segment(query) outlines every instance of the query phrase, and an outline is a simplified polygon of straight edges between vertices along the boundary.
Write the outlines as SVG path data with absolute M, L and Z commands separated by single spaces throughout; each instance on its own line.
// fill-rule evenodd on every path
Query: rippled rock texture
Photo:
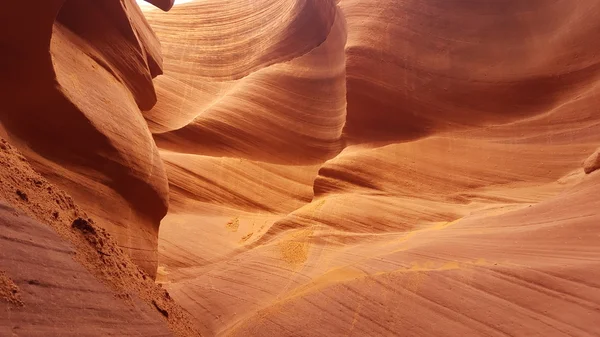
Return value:
M 133 0 L 49 0 L 33 5 L 16 1 L 5 4 L 0 19 L 2 54 L 0 133 L 19 149 L 38 171 L 69 194 L 112 235 L 142 268 L 157 279 L 194 318 L 205 336 L 600 336 L 600 212 L 598 160 L 600 46 L 595 42 L 600 33 L 600 2 L 593 0 L 470 1 L 454 0 L 197 0 L 174 6 L 168 13 L 146 6 L 142 12 Z M 164 11 L 175 5 L 172 0 L 150 1 Z
M 3 136 L 19 148 L 38 170 L 71 195 L 95 218 L 100 219 L 119 242 L 149 274 L 155 274 L 157 263 L 157 234 L 160 221 L 168 209 L 168 187 L 165 169 L 154 141 L 140 110 L 152 108 L 157 100 L 152 78 L 161 73 L 162 60 L 159 43 L 143 16 L 137 4 L 131 0 L 110 0 L 101 2 L 90 0 L 49 0 L 29 2 L 13 1 L 5 4 L 0 19 L 2 27 L 1 43 L 7 48 L 2 55 L 2 76 L 0 80 L 2 99 L 0 122 Z
M 159 232 L 159 279 L 198 320 L 207 335 L 272 336 L 339 336 L 598 335 L 600 331 L 592 322 L 600 320 L 598 209 L 600 205 L 594 195 L 600 181 L 595 173 L 586 176 L 581 164 L 600 144 L 598 103 L 599 47 L 592 42 L 600 31 L 595 15 L 600 13 L 598 1 L 520 1 L 264 0 L 259 2 L 215 0 L 185 3 L 166 14 L 152 9 L 144 13 L 162 43 L 165 74 L 155 80 L 158 104 L 144 115 L 158 145 L 169 176 L 171 206 Z

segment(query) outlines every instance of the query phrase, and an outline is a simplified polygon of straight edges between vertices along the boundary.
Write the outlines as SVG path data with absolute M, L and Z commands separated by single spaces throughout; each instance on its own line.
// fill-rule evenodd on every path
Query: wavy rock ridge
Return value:
M 163 45 L 165 74 L 155 80 L 159 103 L 145 115 L 165 162 L 170 186 L 171 207 L 161 226 L 159 279 L 201 323 L 206 334 L 251 336 L 395 335 L 412 336 L 449 335 L 594 335 L 600 333 L 591 322 L 599 319 L 600 292 L 594 278 L 599 259 L 596 202 L 590 193 L 599 186 L 596 174 L 585 176 L 581 163 L 597 148 L 598 50 L 591 42 L 600 29 L 592 14 L 600 12 L 597 2 L 546 1 L 518 2 L 349 0 L 335 1 L 268 1 L 257 4 L 245 1 L 197 1 L 176 7 L 168 14 L 151 10 L 144 12 Z
M 599 336 L 600 306 L 598 214 L 598 143 L 598 46 L 593 43 L 599 32 L 600 3 L 594 0 L 478 1 L 450 0 L 197 0 L 173 7 L 174 0 L 148 1 L 169 13 L 140 8 L 133 0 L 49 0 L 30 3 L 15 1 L 4 4 L 0 17 L 0 43 L 5 51 L 0 57 L 0 134 L 19 149 L 31 165 L 58 188 L 64 190 L 103 227 L 146 273 L 156 278 L 195 319 L 204 335 L 276 336 L 373 335 L 377 336 L 486 335 Z M 70 269 L 87 280 L 88 289 L 111 295 L 67 256 L 70 248 L 33 220 L 16 221 L 1 206 L 0 223 L 14 237 L 37 235 L 53 253 L 59 269 Z M 38 314 L 30 309 L 36 289 L 13 263 L 3 262 L 0 290 L 9 311 L 19 309 L 19 322 Z M 7 188 L 26 183 L 10 178 L 10 169 L 3 170 L 3 197 L 14 204 L 26 202 L 28 212 L 44 223 L 48 205 L 45 194 L 18 188 L 17 195 Z M 120 319 L 134 320 L 159 333 L 169 333 L 145 308 L 131 313 L 116 300 Z M 87 326 L 117 334 L 117 324 Z M 11 239 L 11 262 L 21 247 Z M 64 220 L 79 215 L 67 206 Z M 60 285 L 70 274 L 51 279 Z M 166 301 L 153 305 L 163 314 Z M 99 306 L 105 320 L 112 314 Z M 21 300 L 26 308 L 15 309 Z
M 33 6 L 28 3 L 13 2 L 5 6 L 2 16 L 2 43 L 10 48 L 10 54 L 6 55 L 1 83 L 3 102 L 0 120 L 3 135 L 20 148 L 35 168 L 73 196 L 90 214 L 99 219 L 144 270 L 152 275 L 156 272 L 157 254 L 156 245 L 159 222 L 166 213 L 168 205 L 168 190 L 166 173 L 154 140 L 139 109 L 151 109 L 157 98 L 151 78 L 161 73 L 160 45 L 135 2 L 128 0 L 95 1 L 55 0 Z

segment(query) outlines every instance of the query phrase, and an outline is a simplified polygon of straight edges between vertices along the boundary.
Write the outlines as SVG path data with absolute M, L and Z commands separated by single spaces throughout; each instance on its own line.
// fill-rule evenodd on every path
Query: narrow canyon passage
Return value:
M 166 73 L 155 80 L 159 103 L 145 114 L 167 168 L 170 186 L 170 208 L 159 233 L 159 280 L 200 323 L 206 335 L 298 336 L 565 335 L 596 335 L 600 293 L 594 280 L 598 262 L 598 203 L 591 195 L 599 180 L 582 172 L 581 163 L 600 143 L 598 132 L 597 49 L 584 42 L 600 31 L 590 14 L 600 9 L 599 2 L 540 1 L 536 2 L 394 1 L 269 1 L 258 3 L 243 1 L 199 1 L 174 7 L 168 14 L 151 9 L 144 13 L 162 44 Z
M 34 6 L 13 2 L 0 17 L 2 56 L 0 135 L 1 193 L 0 238 L 8 243 L 0 248 L 0 304 L 6 307 L 0 323 L 0 334 L 31 335 L 37 329 L 51 335 L 77 335 L 80 326 L 90 335 L 265 336 L 600 336 L 600 187 L 600 45 L 594 43 L 600 35 L 600 0 L 471 1 L 459 0 L 105 0 L 41 0 Z M 81 287 L 61 289 L 61 300 L 54 302 L 41 295 L 18 252 L 51 249 L 33 265 L 53 264 L 35 277 L 65 284 L 69 269 L 85 278 Z M 58 324 L 69 310 L 54 312 L 52 319 L 30 308 L 37 303 L 58 307 L 86 308 L 68 324 Z M 92 292 L 99 307 L 71 301 Z M 15 221 L 28 230 L 26 235 L 13 228 Z M 35 241 L 44 239 L 42 247 L 17 242 Z

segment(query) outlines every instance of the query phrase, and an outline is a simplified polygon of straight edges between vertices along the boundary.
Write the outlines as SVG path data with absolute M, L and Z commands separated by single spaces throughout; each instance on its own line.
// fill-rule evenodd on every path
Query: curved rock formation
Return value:
M 161 227 L 159 279 L 199 321 L 205 334 L 250 336 L 397 335 L 592 335 L 600 333 L 591 322 L 599 319 L 600 293 L 595 279 L 599 258 L 595 209 L 599 206 L 591 194 L 598 185 L 597 175 L 584 176 L 580 163 L 599 145 L 597 104 L 598 94 L 597 46 L 589 44 L 600 31 L 593 14 L 600 12 L 596 1 L 415 1 L 410 0 L 268 1 L 258 6 L 250 2 L 197 1 L 181 5 L 169 13 L 144 12 L 164 46 L 165 75 L 156 79 L 158 105 L 144 114 L 166 161 L 172 206 Z M 329 6 L 305 17 L 317 4 Z
M 37 169 L 75 197 L 93 216 L 100 219 L 117 238 L 119 242 L 150 275 L 156 271 L 156 243 L 159 223 L 167 210 L 168 190 L 166 174 L 155 143 L 139 109 L 150 109 L 157 101 L 151 77 L 161 73 L 160 46 L 135 2 L 131 0 L 91 1 L 46 1 L 35 6 L 18 2 L 6 4 L 1 19 L 3 26 L 2 44 L 10 47 L 11 53 L 3 57 L 3 75 L 1 81 L 3 104 L 0 119 L 4 135 L 31 160 Z
M 556 198 L 551 198 L 533 206 L 506 212 L 486 212 L 467 216 L 457 222 L 445 223 L 407 234 L 371 239 L 369 245 L 355 246 L 337 254 L 331 254 L 331 245 L 319 244 L 318 236 L 314 239 L 309 258 L 302 272 L 308 272 L 327 262 L 329 270 L 320 272 L 308 282 L 299 277 L 295 278 L 297 287 L 284 296 L 274 299 L 260 311 L 251 314 L 232 330 L 230 335 L 240 336 L 299 335 L 303 336 L 346 335 L 420 336 L 429 335 L 510 335 L 525 336 L 538 333 L 557 336 L 582 335 L 596 335 L 600 332 L 593 322 L 598 319 L 598 252 L 596 236 L 598 217 L 594 211 L 599 205 L 590 195 L 598 188 L 600 181 L 596 175 Z M 257 285 L 248 285 L 247 291 Z
M 386 0 L 371 2 L 360 0 L 345 0 L 340 3 L 348 22 L 347 64 L 348 82 L 348 116 L 345 134 L 356 142 L 372 140 L 410 140 L 445 131 L 474 126 L 499 124 L 544 113 L 580 95 L 598 80 L 598 47 L 583 42 L 593 40 L 598 30 L 590 20 L 588 14 L 598 12 L 600 5 L 594 1 L 573 2 L 563 1 L 497 1 L 493 2 Z
M 70 251 L 29 219 L 16 223 L 36 229 L 42 247 L 22 243 L 25 234 L 11 228 L 10 256 L 0 269 L 0 294 L 22 322 L 40 313 L 32 309 L 13 309 L 22 302 L 32 304 L 35 296 L 15 293 L 16 286 L 33 293 L 13 261 L 23 249 L 25 259 L 39 265 L 47 260 L 30 254 L 36 249 L 46 249 L 48 258 L 62 261 L 56 270 L 68 269 L 85 278 L 84 292 L 97 291 L 101 303 L 116 303 L 118 317 L 165 330 L 153 317 L 162 313 L 175 333 L 193 334 L 183 312 L 139 270 L 115 246 L 88 234 L 97 229 L 73 203 L 77 202 L 102 227 L 195 318 L 203 334 L 223 336 L 428 336 L 503 335 L 585 336 L 600 335 L 600 261 L 598 175 L 600 53 L 594 39 L 600 34 L 600 2 L 593 0 L 468 1 L 464 0 L 198 0 L 175 6 L 168 14 L 147 6 L 143 13 L 133 0 L 47 0 L 36 4 L 8 1 L 0 15 L 0 45 L 7 51 L 0 56 L 0 134 L 25 153 L 23 158 L 0 142 L 0 155 L 9 150 L 11 164 L 0 170 L 2 197 L 58 231 L 90 266 L 91 278 L 65 257 Z M 95 276 L 121 292 L 138 294 L 152 308 L 129 312 L 93 281 Z M 73 196 L 73 200 L 47 189 L 45 179 L 19 175 L 20 159 L 28 160 L 45 177 Z M 90 329 L 127 334 L 133 330 L 90 324 Z M 42 269 L 40 277 L 62 285 L 72 272 L 53 278 Z M 13 221 L 0 206 L 0 225 L 9 228 Z M 157 8 L 169 10 L 174 0 L 151 0 Z M 102 305 L 98 305 L 99 318 L 111 318 Z M 62 298 L 58 305 L 72 305 Z
M 341 134 L 345 119 L 345 67 L 344 46 L 346 39 L 346 29 L 343 17 L 332 0 L 313 0 L 291 1 L 270 0 L 261 2 L 260 11 L 255 3 L 246 1 L 216 1 L 184 4 L 175 8 L 167 15 L 152 11 L 145 13 L 162 42 L 165 59 L 165 75 L 158 78 L 156 84 L 160 96 L 157 106 L 145 115 L 160 147 L 182 153 L 238 157 L 277 163 L 308 164 L 317 163 L 338 153 L 342 149 Z M 189 15 L 198 19 L 192 22 L 179 20 L 182 15 Z

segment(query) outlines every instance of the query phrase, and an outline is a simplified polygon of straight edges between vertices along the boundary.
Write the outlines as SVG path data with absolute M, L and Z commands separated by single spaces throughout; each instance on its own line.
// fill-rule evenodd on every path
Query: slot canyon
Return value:
M 578 336 L 600 336 L 600 43 L 599 0 L 5 0 L 0 15 L 0 336 Z

